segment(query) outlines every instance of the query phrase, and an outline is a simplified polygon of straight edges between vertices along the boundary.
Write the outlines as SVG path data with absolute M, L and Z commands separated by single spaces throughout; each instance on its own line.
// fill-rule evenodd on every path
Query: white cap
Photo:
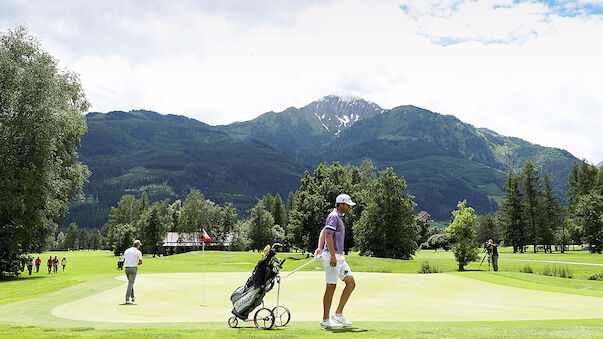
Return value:
M 346 194 L 341 194 L 337 196 L 336 200 L 336 204 L 339 203 L 344 203 L 350 206 L 353 206 L 357 204 L 352 201 L 350 196 Z

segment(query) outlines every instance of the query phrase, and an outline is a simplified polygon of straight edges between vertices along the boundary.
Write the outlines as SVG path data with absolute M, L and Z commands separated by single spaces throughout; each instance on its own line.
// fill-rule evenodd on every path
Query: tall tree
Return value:
M 65 235 L 65 245 L 64 243 L 65 248 L 69 250 L 70 249 L 76 250 L 79 249 L 75 247 L 75 242 L 78 238 L 79 233 L 77 225 L 75 223 L 71 223 L 68 228 Z
M 366 199 L 366 205 L 360 219 L 354 226 L 355 241 L 361 255 L 370 255 L 393 258 L 410 259 L 418 248 L 418 244 L 420 228 L 416 225 L 414 211 L 415 204 L 411 196 L 406 193 L 406 184 L 404 178 L 398 178 L 392 168 L 388 168 L 380 173 L 379 177 L 370 184 Z
M 522 195 L 520 188 L 521 177 L 513 174 L 513 171 L 510 171 L 505 186 L 505 191 L 501 209 L 498 212 L 498 218 L 503 232 L 503 236 L 506 244 L 513 246 L 513 252 L 517 254 L 517 251 L 524 252 L 525 239 L 525 224 L 523 220 Z
M 92 250 L 96 250 L 101 248 L 102 246 L 102 237 L 100 232 L 98 229 L 94 229 L 90 234 L 90 239 L 89 243 Z
M 603 250 L 603 195 L 596 193 L 591 193 L 582 196 L 578 199 L 575 210 L 576 220 L 582 229 L 584 241 L 589 245 L 589 249 L 591 253 L 597 253 L 601 254 Z
M 0 249 L 0 273 L 18 274 L 19 263 L 23 254 L 42 250 L 48 235 L 54 234 L 58 222 L 66 212 L 71 201 L 81 196 L 83 186 L 90 174 L 86 166 L 77 161 L 77 148 L 80 144 L 81 137 L 87 130 L 86 121 L 83 113 L 87 111 L 89 105 L 77 75 L 59 67 L 57 60 L 41 49 L 40 42 L 22 26 L 0 34 Z
M 589 163 L 585 160 L 573 163 L 570 172 L 568 179 L 568 189 L 567 193 L 568 197 L 568 212 L 570 219 L 574 214 L 574 210 L 580 197 L 590 193 L 596 187 L 597 181 L 597 168 Z
M 529 160 L 525 162 L 525 163 L 521 173 L 522 181 L 522 186 L 521 186 L 524 199 L 523 203 L 524 217 L 528 230 L 529 237 L 534 247 L 534 253 L 537 253 L 537 244 L 538 242 L 537 231 L 539 227 L 539 213 L 540 185 L 539 170 L 535 168 L 533 163 Z
M 315 249 L 321 229 L 323 228 L 326 216 L 331 212 L 335 205 L 335 200 L 338 195 L 344 193 L 349 194 L 358 204 L 345 215 L 346 237 L 344 248 L 345 253 L 353 246 L 353 237 L 351 236 L 354 224 L 361 214 L 363 203 L 361 192 L 367 188 L 362 185 L 359 170 L 355 167 L 349 166 L 343 167 L 337 161 L 330 166 L 321 163 L 311 175 L 306 171 L 301 181 L 300 189 L 296 192 L 294 207 L 290 212 L 288 230 L 286 241 L 292 245 L 296 245 L 310 251 Z
M 249 221 L 249 230 L 248 237 L 250 241 L 250 248 L 258 251 L 264 248 L 268 244 L 272 244 L 275 239 L 273 235 L 274 221 L 271 214 L 266 209 L 261 200 L 251 211 L 251 217 Z
M 120 232 L 118 230 L 118 226 L 127 224 L 132 225 L 136 225 L 143 210 L 141 201 L 137 200 L 134 195 L 124 195 L 118 203 L 117 207 L 112 207 L 107 224 L 105 225 L 104 230 L 106 233 L 107 240 L 109 244 L 113 244 L 119 241 L 118 236 L 120 236 Z
M 88 231 L 84 228 L 82 228 L 78 230 L 78 234 L 77 239 L 78 239 L 79 249 L 88 249 L 89 247 L 89 236 Z
M 458 209 L 452 212 L 454 219 L 450 226 L 446 229 L 453 244 L 452 249 L 458 264 L 459 270 L 464 270 L 464 268 L 469 262 L 476 261 L 479 257 L 479 245 L 476 241 L 476 236 L 473 224 L 474 224 L 476 217 L 474 213 L 474 209 L 466 206 L 466 200 L 457 205 Z
M 476 233 L 476 239 L 479 244 L 484 244 L 487 240 L 492 239 L 495 243 L 499 243 L 502 238 L 500 227 L 495 217 L 490 214 L 483 216 L 477 216 L 474 224 Z
M 148 253 L 153 254 L 153 257 L 162 253 L 162 245 L 165 235 L 170 228 L 171 218 L 167 212 L 167 208 L 162 208 L 162 203 L 156 202 L 142 214 L 136 227 L 141 241 L 145 246 L 145 252 Z M 163 203 L 163 207 L 167 207 L 167 202 Z
M 543 176 L 544 191 L 542 193 L 540 212 L 540 219 L 538 233 L 538 237 L 540 241 L 545 247 L 545 253 L 547 249 L 552 253 L 552 249 L 551 245 L 555 242 L 555 235 L 558 229 L 563 227 L 564 221 L 564 210 L 563 206 L 559 201 L 550 177 L 546 171 Z M 562 232 L 562 251 L 563 253 L 566 242 L 564 237 L 566 232 Z
M 271 213 L 273 217 L 274 221 L 275 224 L 285 228 L 286 225 L 286 212 L 283 203 L 282 198 L 281 198 L 279 193 L 277 193 L 273 201 Z

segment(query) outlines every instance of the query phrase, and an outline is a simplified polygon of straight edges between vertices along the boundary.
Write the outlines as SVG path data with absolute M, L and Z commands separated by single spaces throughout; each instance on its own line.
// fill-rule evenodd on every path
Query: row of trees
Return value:
M 88 230 L 84 228 L 79 228 L 75 223 L 71 223 L 65 232 L 59 232 L 56 237 L 52 236 L 46 241 L 51 250 L 95 250 L 105 248 L 105 243 L 104 238 L 98 229 Z
M 117 207 L 113 207 L 108 221 L 102 229 L 108 247 L 118 254 L 130 247 L 134 239 L 140 239 L 144 246 L 145 253 L 163 254 L 163 242 L 167 232 L 190 233 L 199 234 L 203 228 L 211 235 L 213 240 L 219 243 L 223 243 L 228 235 L 233 232 L 236 218 L 236 210 L 229 204 L 222 207 L 205 198 L 199 190 L 192 189 L 184 202 L 177 200 L 172 203 L 168 199 L 150 204 L 145 191 L 138 200 L 134 195 L 124 195 L 118 203 Z

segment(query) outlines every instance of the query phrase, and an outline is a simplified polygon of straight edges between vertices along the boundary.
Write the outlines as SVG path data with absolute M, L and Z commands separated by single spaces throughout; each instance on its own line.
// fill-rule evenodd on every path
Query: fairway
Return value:
M 357 287 L 345 311 L 347 317 L 353 321 L 487 321 L 577 319 L 603 317 L 603 305 L 601 298 L 542 291 L 505 286 L 449 274 L 396 274 L 355 272 Z M 205 274 L 205 303 L 203 296 L 202 273 L 139 274 L 135 287 L 137 298 L 136 305 L 122 305 L 126 286 L 125 276 L 115 277 L 123 282 L 118 286 L 56 307 L 51 311 L 54 316 L 73 320 L 97 322 L 149 323 L 170 322 L 225 322 L 230 316 L 231 304 L 229 298 L 232 291 L 247 280 L 249 273 L 229 272 L 213 272 Z M 292 314 L 292 321 L 319 321 L 322 312 L 322 297 L 324 290 L 324 277 L 322 272 L 299 272 L 283 281 L 281 288 L 281 304 L 289 308 Z M 265 298 L 266 307 L 275 307 L 277 291 L 276 286 Z M 336 300 L 342 287 L 340 283 Z

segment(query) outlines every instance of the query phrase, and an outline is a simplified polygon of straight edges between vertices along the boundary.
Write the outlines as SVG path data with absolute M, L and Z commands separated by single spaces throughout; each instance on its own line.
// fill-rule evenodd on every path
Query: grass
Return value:
M 201 329 L 204 337 L 212 338 L 231 337 L 256 337 L 275 336 L 288 338 L 324 336 L 325 331 L 318 328 L 316 322 L 293 322 L 289 328 L 265 332 L 253 328 L 229 329 L 225 323 L 214 323 L 132 324 L 71 321 L 53 316 L 50 312 L 55 306 L 93 294 L 100 290 L 115 287 L 122 283 L 113 278 L 124 273 L 116 270 L 116 258 L 107 251 L 80 251 L 76 252 L 51 252 L 61 257 L 65 255 L 69 261 L 66 272 L 47 275 L 43 265 L 40 272 L 31 277 L 25 275 L 17 278 L 0 280 L 0 308 L 15 302 L 29 319 L 11 322 L 0 317 L 0 338 L 31 338 L 62 337 L 89 338 L 93 337 L 116 338 L 133 335 L 152 338 L 176 337 L 181 338 L 198 337 Z M 457 272 L 457 265 L 451 252 L 419 251 L 414 260 L 407 261 L 382 258 L 361 257 L 354 253 L 346 257 L 354 272 L 416 273 L 426 264 L 443 272 L 495 284 L 526 289 L 603 298 L 603 281 L 587 279 L 602 274 L 602 267 L 573 264 L 558 264 L 561 268 L 571 271 L 574 279 L 541 275 L 545 267 L 557 264 L 532 261 L 528 262 L 515 260 L 535 260 L 603 264 L 603 256 L 580 251 L 550 254 L 538 253 L 513 254 L 509 248 L 500 248 L 499 272 L 483 272 L 488 269 L 485 261 L 478 272 L 479 261 L 466 266 L 466 272 Z M 585 320 L 466 322 L 355 322 L 355 327 L 352 331 L 330 333 L 331 337 L 416 337 L 421 338 L 450 337 L 488 337 L 505 338 L 535 336 L 542 337 L 603 338 L 603 321 L 599 319 Z M 141 269 L 142 273 L 201 272 L 203 268 L 201 252 L 192 252 L 178 255 L 153 258 L 145 255 Z M 258 252 L 229 252 L 207 251 L 205 255 L 205 272 L 250 272 L 259 258 Z M 308 258 L 301 254 L 283 253 L 278 256 L 287 259 L 284 270 L 289 271 L 307 262 Z M 306 271 L 319 271 L 320 264 L 307 266 Z M 535 274 L 520 273 L 528 265 Z M 593 318 L 602 318 L 603 314 L 593 314 Z M 41 258 L 47 257 L 50 253 L 42 253 Z M 30 300 L 36 300 L 35 306 Z

